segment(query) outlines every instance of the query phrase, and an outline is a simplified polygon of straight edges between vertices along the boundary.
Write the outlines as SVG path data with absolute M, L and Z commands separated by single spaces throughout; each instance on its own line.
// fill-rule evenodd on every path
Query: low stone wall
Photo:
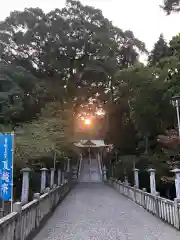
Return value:
M 0 240 L 24 240 L 31 239 L 40 229 L 53 212 L 54 210 L 63 199 L 67 193 L 72 189 L 73 183 L 67 182 L 56 188 L 49 191 L 49 192 L 42 195 L 36 194 L 36 199 L 23 206 L 22 206 L 20 202 L 13 205 L 15 211 L 0 219 Z
M 118 191 L 121 194 L 125 196 L 141 206 L 149 212 L 166 222 L 174 227 L 178 229 L 180 229 L 180 200 L 178 199 L 174 199 L 174 201 L 169 200 L 161 197 L 157 195 L 155 196 L 151 194 L 146 192 L 144 188 L 144 190 L 137 189 L 139 188 L 132 187 L 126 184 L 111 178 L 108 180 L 108 184 Z

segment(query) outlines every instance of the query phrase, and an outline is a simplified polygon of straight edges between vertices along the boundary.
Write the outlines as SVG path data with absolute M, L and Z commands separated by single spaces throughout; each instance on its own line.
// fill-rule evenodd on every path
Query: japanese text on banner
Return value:
M 13 174 L 12 172 L 13 168 L 12 163 L 13 165 L 13 155 L 12 157 L 13 151 L 13 136 L 10 134 L 0 134 L 0 198 L 3 200 L 10 201 L 12 196 L 11 197 L 12 191 L 12 187 Z

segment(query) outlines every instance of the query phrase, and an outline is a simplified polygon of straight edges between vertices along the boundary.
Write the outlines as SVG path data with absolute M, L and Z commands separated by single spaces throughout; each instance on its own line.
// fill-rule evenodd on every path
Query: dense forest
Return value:
M 160 189 L 169 189 L 162 194 L 171 195 L 170 191 L 174 181 L 169 171 L 179 165 L 178 154 L 179 150 L 178 137 L 171 143 L 169 136 L 176 135 L 176 127 L 177 123 L 175 110 L 170 102 L 171 98 L 180 92 L 179 72 L 180 68 L 180 35 L 176 35 L 167 43 L 164 38 L 162 33 L 149 54 L 144 43 L 134 35 L 132 31 L 125 31 L 113 25 L 111 21 L 105 18 L 100 10 L 89 6 L 85 6 L 77 1 L 67 0 L 64 9 L 56 9 L 46 14 L 40 8 L 27 8 L 23 12 L 14 11 L 4 21 L 0 22 L 0 62 L 1 66 L 0 81 L 0 122 L 1 131 L 15 131 L 15 173 L 24 166 L 37 167 L 52 167 L 52 160 L 55 154 L 59 163 L 65 162 L 67 156 L 76 160 L 76 155 L 73 148 L 73 137 L 75 122 L 79 113 L 91 102 L 97 108 L 103 108 L 106 113 L 103 126 L 103 135 L 106 141 L 114 145 L 114 151 L 106 156 L 106 164 L 111 163 L 109 169 L 115 168 L 115 174 L 120 178 L 127 174 L 131 177 L 132 168 L 135 160 L 136 167 L 143 170 L 153 166 L 157 171 L 157 184 Z M 178 8 L 179 1 L 169 1 L 164 2 L 164 10 L 169 14 Z M 148 63 L 144 64 L 139 61 L 140 54 L 148 54 Z M 142 173 L 142 178 L 146 179 L 147 173 Z M 144 185 L 149 185 L 146 180 Z

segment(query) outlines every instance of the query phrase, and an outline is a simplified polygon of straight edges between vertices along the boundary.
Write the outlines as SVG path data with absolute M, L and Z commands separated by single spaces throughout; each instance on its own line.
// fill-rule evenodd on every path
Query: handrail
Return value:
M 154 195 L 145 191 L 145 189 L 142 190 L 135 187 L 130 186 L 127 184 L 112 178 L 109 178 L 108 183 L 114 188 L 121 194 L 130 199 L 141 206 L 149 212 L 156 216 L 157 217 L 168 223 L 174 227 L 180 230 L 180 203 L 178 199 L 174 199 L 174 201 L 160 197 L 158 194 Z
M 0 235 L 1 233 L 0 239 L 3 240 L 12 239 L 17 240 L 21 239 L 25 240 L 30 239 L 35 235 L 45 222 L 48 219 L 55 209 L 71 189 L 72 187 L 71 182 L 67 182 L 62 184 L 54 189 L 50 190 L 49 192 L 42 195 L 39 198 L 32 201 L 23 206 L 22 206 L 20 202 L 14 204 L 14 211 L 8 215 L 0 219 Z

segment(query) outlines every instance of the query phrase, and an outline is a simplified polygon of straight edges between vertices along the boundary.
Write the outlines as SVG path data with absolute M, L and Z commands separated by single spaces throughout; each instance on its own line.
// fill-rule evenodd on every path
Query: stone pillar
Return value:
M 22 204 L 26 204 L 28 202 L 29 194 L 29 174 L 31 170 L 30 168 L 23 168 L 21 171 L 23 175 L 22 185 L 21 200 Z
M 105 165 L 104 164 L 103 171 L 103 181 L 107 181 L 107 174 L 106 176 L 107 170 Z
M 177 168 L 171 171 L 171 172 L 175 173 L 175 182 L 176 194 L 176 198 L 179 199 L 180 199 L 180 169 L 177 169 Z
M 69 174 L 70 170 L 70 159 L 68 157 L 67 162 L 68 160 L 67 165 L 67 171 Z
M 45 193 L 49 193 L 50 192 L 50 188 L 48 186 L 45 190 Z
M 41 187 L 40 192 L 43 193 L 45 192 L 46 186 L 46 172 L 49 170 L 46 168 L 42 168 L 41 170 L 40 168 L 41 174 Z
M 23 224 L 22 220 L 23 222 L 22 217 L 22 203 L 20 202 L 16 202 L 13 204 L 12 211 L 18 213 L 19 216 L 18 217 L 15 221 L 14 223 L 16 226 L 13 231 L 13 237 L 12 235 L 10 236 L 9 237 L 10 231 L 8 231 L 4 234 L 7 234 L 6 238 L 9 239 L 9 238 L 12 239 L 12 238 L 15 239 L 20 239 L 18 240 L 24 239 L 24 232 L 22 230 Z
M 18 212 L 19 214 L 22 210 L 22 203 L 20 202 L 15 202 L 13 205 L 13 212 Z
M 33 198 L 33 200 L 40 200 L 40 193 L 34 193 Z
M 71 173 L 70 174 L 71 170 L 70 164 L 70 160 L 68 157 L 67 162 L 67 166 L 66 171 L 64 176 L 67 181 L 70 181 Z
M 134 172 L 134 184 L 138 189 L 139 187 L 139 169 L 136 169 L 135 167 Z
M 156 196 L 156 185 L 155 174 L 156 170 L 154 169 L 149 169 L 148 171 L 150 174 L 150 186 L 151 194 L 155 196 Z
M 126 183 L 128 186 L 129 181 L 128 183 L 128 177 L 126 175 L 124 178 L 125 185 Z
M 56 169 L 52 168 L 50 170 L 50 187 L 53 188 L 54 184 L 54 178 L 55 170 Z
M 142 196 L 142 200 L 143 206 L 146 210 L 146 197 L 145 192 L 146 194 L 147 190 L 148 189 L 144 188 L 142 190 L 144 193 L 140 196 Z
M 65 183 L 64 172 L 60 173 L 62 174 L 62 179 L 61 184 L 64 184 Z
M 61 184 L 61 171 L 62 170 L 58 169 L 58 186 L 62 185 Z
M 100 161 L 101 163 L 101 159 L 100 152 L 98 150 L 97 157 L 98 161 Z
M 77 166 L 74 166 L 72 169 L 72 176 L 73 180 L 77 180 Z
M 174 201 L 174 207 L 175 221 L 175 227 L 178 229 L 180 229 L 180 220 L 179 211 L 179 207 L 180 199 L 175 198 Z

